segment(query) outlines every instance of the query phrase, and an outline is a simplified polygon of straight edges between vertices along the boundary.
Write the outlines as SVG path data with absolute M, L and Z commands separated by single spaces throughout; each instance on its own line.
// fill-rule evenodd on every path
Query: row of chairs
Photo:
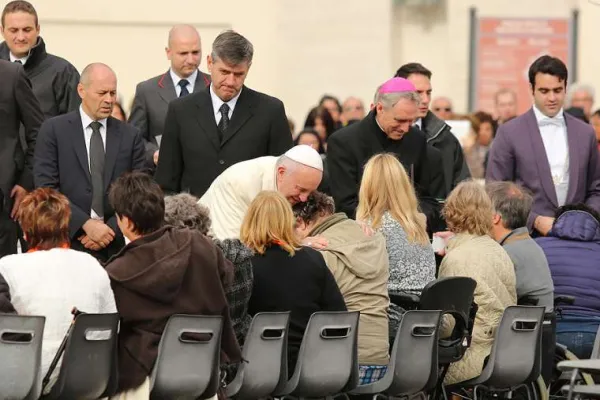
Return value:
M 300 350 L 297 364 L 292 377 L 288 379 L 286 354 L 289 313 L 262 313 L 253 319 L 243 351 L 244 360 L 233 380 L 225 389 L 228 398 L 255 399 L 268 397 L 325 398 L 343 394 L 386 394 L 397 397 L 432 391 L 438 380 L 438 329 L 442 315 L 441 311 L 414 310 L 406 313 L 399 327 L 387 372 L 381 380 L 369 385 L 358 386 L 358 362 L 357 355 L 358 313 L 316 313 L 310 319 Z M 170 319 L 160 342 L 158 359 L 151 377 L 152 398 L 209 398 L 215 395 L 220 383 L 219 353 L 222 324 L 220 317 L 175 315 Z M 117 315 L 82 314 L 76 318 L 67 342 L 58 379 L 50 394 L 43 399 L 74 398 L 92 399 L 114 394 Z M 541 368 L 539 346 L 544 308 L 540 307 L 516 307 L 505 310 L 490 358 L 480 377 L 465 383 L 461 387 L 487 388 L 493 390 L 513 390 L 536 379 Z M 40 394 L 40 359 L 44 317 L 1 315 L 0 323 L 0 398 L 15 399 L 37 399 Z M 16 334 L 30 336 L 28 341 L 14 341 L 5 337 Z

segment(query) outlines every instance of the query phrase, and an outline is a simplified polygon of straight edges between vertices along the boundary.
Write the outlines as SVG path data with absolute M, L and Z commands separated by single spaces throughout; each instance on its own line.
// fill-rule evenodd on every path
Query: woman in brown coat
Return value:
M 168 320 L 173 314 L 219 315 L 223 317 L 223 326 L 221 348 L 223 362 L 238 362 L 242 356 L 233 330 L 224 288 L 232 279 L 232 266 L 214 244 L 200 232 L 163 226 L 165 205 L 162 191 L 149 175 L 138 173 L 121 176 L 113 185 L 108 197 L 116 213 L 120 229 L 131 242 L 109 261 L 106 267 L 115 296 L 115 300 L 121 319 L 118 354 L 120 398 L 134 399 L 148 399 L 149 391 L 148 379 L 157 357 L 159 342 Z

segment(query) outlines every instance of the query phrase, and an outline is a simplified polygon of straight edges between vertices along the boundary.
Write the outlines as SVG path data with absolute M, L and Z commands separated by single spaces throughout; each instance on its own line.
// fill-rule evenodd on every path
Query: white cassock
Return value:
M 212 223 L 211 234 L 219 239 L 239 238 L 242 223 L 250 204 L 261 191 L 268 190 L 273 191 L 277 190 L 275 177 L 276 173 L 276 164 L 279 157 L 271 156 L 266 156 L 234 164 L 215 179 L 207 191 L 198 202 L 209 209 Z

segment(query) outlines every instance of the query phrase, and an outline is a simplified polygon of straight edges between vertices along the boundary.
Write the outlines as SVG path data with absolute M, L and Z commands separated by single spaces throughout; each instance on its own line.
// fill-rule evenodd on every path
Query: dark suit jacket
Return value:
M 159 148 L 158 142 L 156 137 L 163 135 L 165 118 L 167 113 L 168 105 L 171 101 L 177 98 L 176 90 L 169 71 L 163 74 L 142 82 L 137 85 L 130 116 L 128 122 L 132 124 L 139 129 L 145 144 L 148 166 L 154 167 L 153 155 Z M 194 93 L 198 92 L 210 85 L 210 76 L 199 71 L 194 84 Z
M 333 134 L 328 141 L 328 166 L 331 192 L 335 200 L 337 210 L 346 213 L 349 217 L 354 218 L 356 208 L 358 204 L 358 193 L 363 173 L 364 166 L 373 155 L 386 151 L 377 137 L 378 128 L 375 121 L 375 113 L 372 111 L 361 121 L 341 129 Z M 417 128 L 412 126 L 410 130 L 402 139 L 402 151 L 396 155 L 413 181 L 419 197 L 442 196 L 445 190 L 443 172 L 441 168 L 442 157 L 439 150 L 427 145 L 425 135 Z M 432 157 L 437 165 L 429 162 L 428 155 Z
M 514 181 L 524 186 L 532 192 L 534 201 L 528 221 L 528 227 L 532 230 L 536 216 L 554 216 L 558 206 L 557 196 L 544 146 L 535 115 L 532 109 L 526 113 L 500 126 L 490 150 L 486 176 L 486 181 Z M 600 164 L 598 158 L 598 147 L 593 128 L 589 125 L 564 112 L 567 129 L 569 160 L 569 183 L 566 204 L 585 203 L 600 212 Z
M 90 217 L 92 202 L 92 186 L 83 127 L 79 110 L 46 120 L 41 127 L 35 151 L 34 174 L 36 187 L 50 187 L 60 191 L 69 199 L 72 213 L 70 224 L 70 234 L 73 244 L 83 232 L 82 226 Z M 116 250 L 124 244 L 123 238 L 118 228 L 115 214 L 108 200 L 108 190 L 111 183 L 124 173 L 136 170 L 143 170 L 145 166 L 143 141 L 138 130 L 132 126 L 110 117 L 107 122 L 105 150 L 105 160 L 104 183 L 105 187 L 104 208 L 104 222 L 113 229 L 117 236 L 110 246 Z
M 235 106 L 228 129 L 220 143 L 209 88 L 170 102 L 165 124 L 165 130 L 162 140 L 159 161 L 155 177 L 165 192 L 175 192 L 188 191 L 199 198 L 203 195 L 217 176 L 230 166 L 239 162 L 264 156 L 279 156 L 292 147 L 292 140 L 283 103 L 278 99 L 255 91 L 244 86 Z
M 25 74 L 22 66 L 18 64 L 0 60 L 0 191 L 8 197 L 14 185 L 18 184 L 28 190 L 33 189 L 33 180 L 32 173 L 34 150 L 39 128 L 43 120 L 43 115 L 38 101 L 33 92 L 31 84 Z M 19 131 L 21 123 L 25 126 L 25 132 L 26 146 L 20 144 Z M 22 151 L 25 146 L 28 151 Z

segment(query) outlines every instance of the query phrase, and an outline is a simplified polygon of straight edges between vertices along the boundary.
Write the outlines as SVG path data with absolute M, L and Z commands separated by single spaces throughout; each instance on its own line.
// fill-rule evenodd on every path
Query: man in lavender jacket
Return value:
M 551 230 L 557 208 L 566 204 L 584 203 L 600 212 L 600 167 L 597 144 L 592 127 L 562 111 L 568 74 L 565 64 L 559 59 L 546 55 L 537 59 L 529 68 L 529 79 L 534 99 L 534 106 L 526 113 L 502 125 L 499 129 L 490 151 L 486 177 L 486 181 L 514 181 L 524 186 L 532 192 L 534 201 L 527 223 L 528 228 L 532 233 L 545 236 Z

